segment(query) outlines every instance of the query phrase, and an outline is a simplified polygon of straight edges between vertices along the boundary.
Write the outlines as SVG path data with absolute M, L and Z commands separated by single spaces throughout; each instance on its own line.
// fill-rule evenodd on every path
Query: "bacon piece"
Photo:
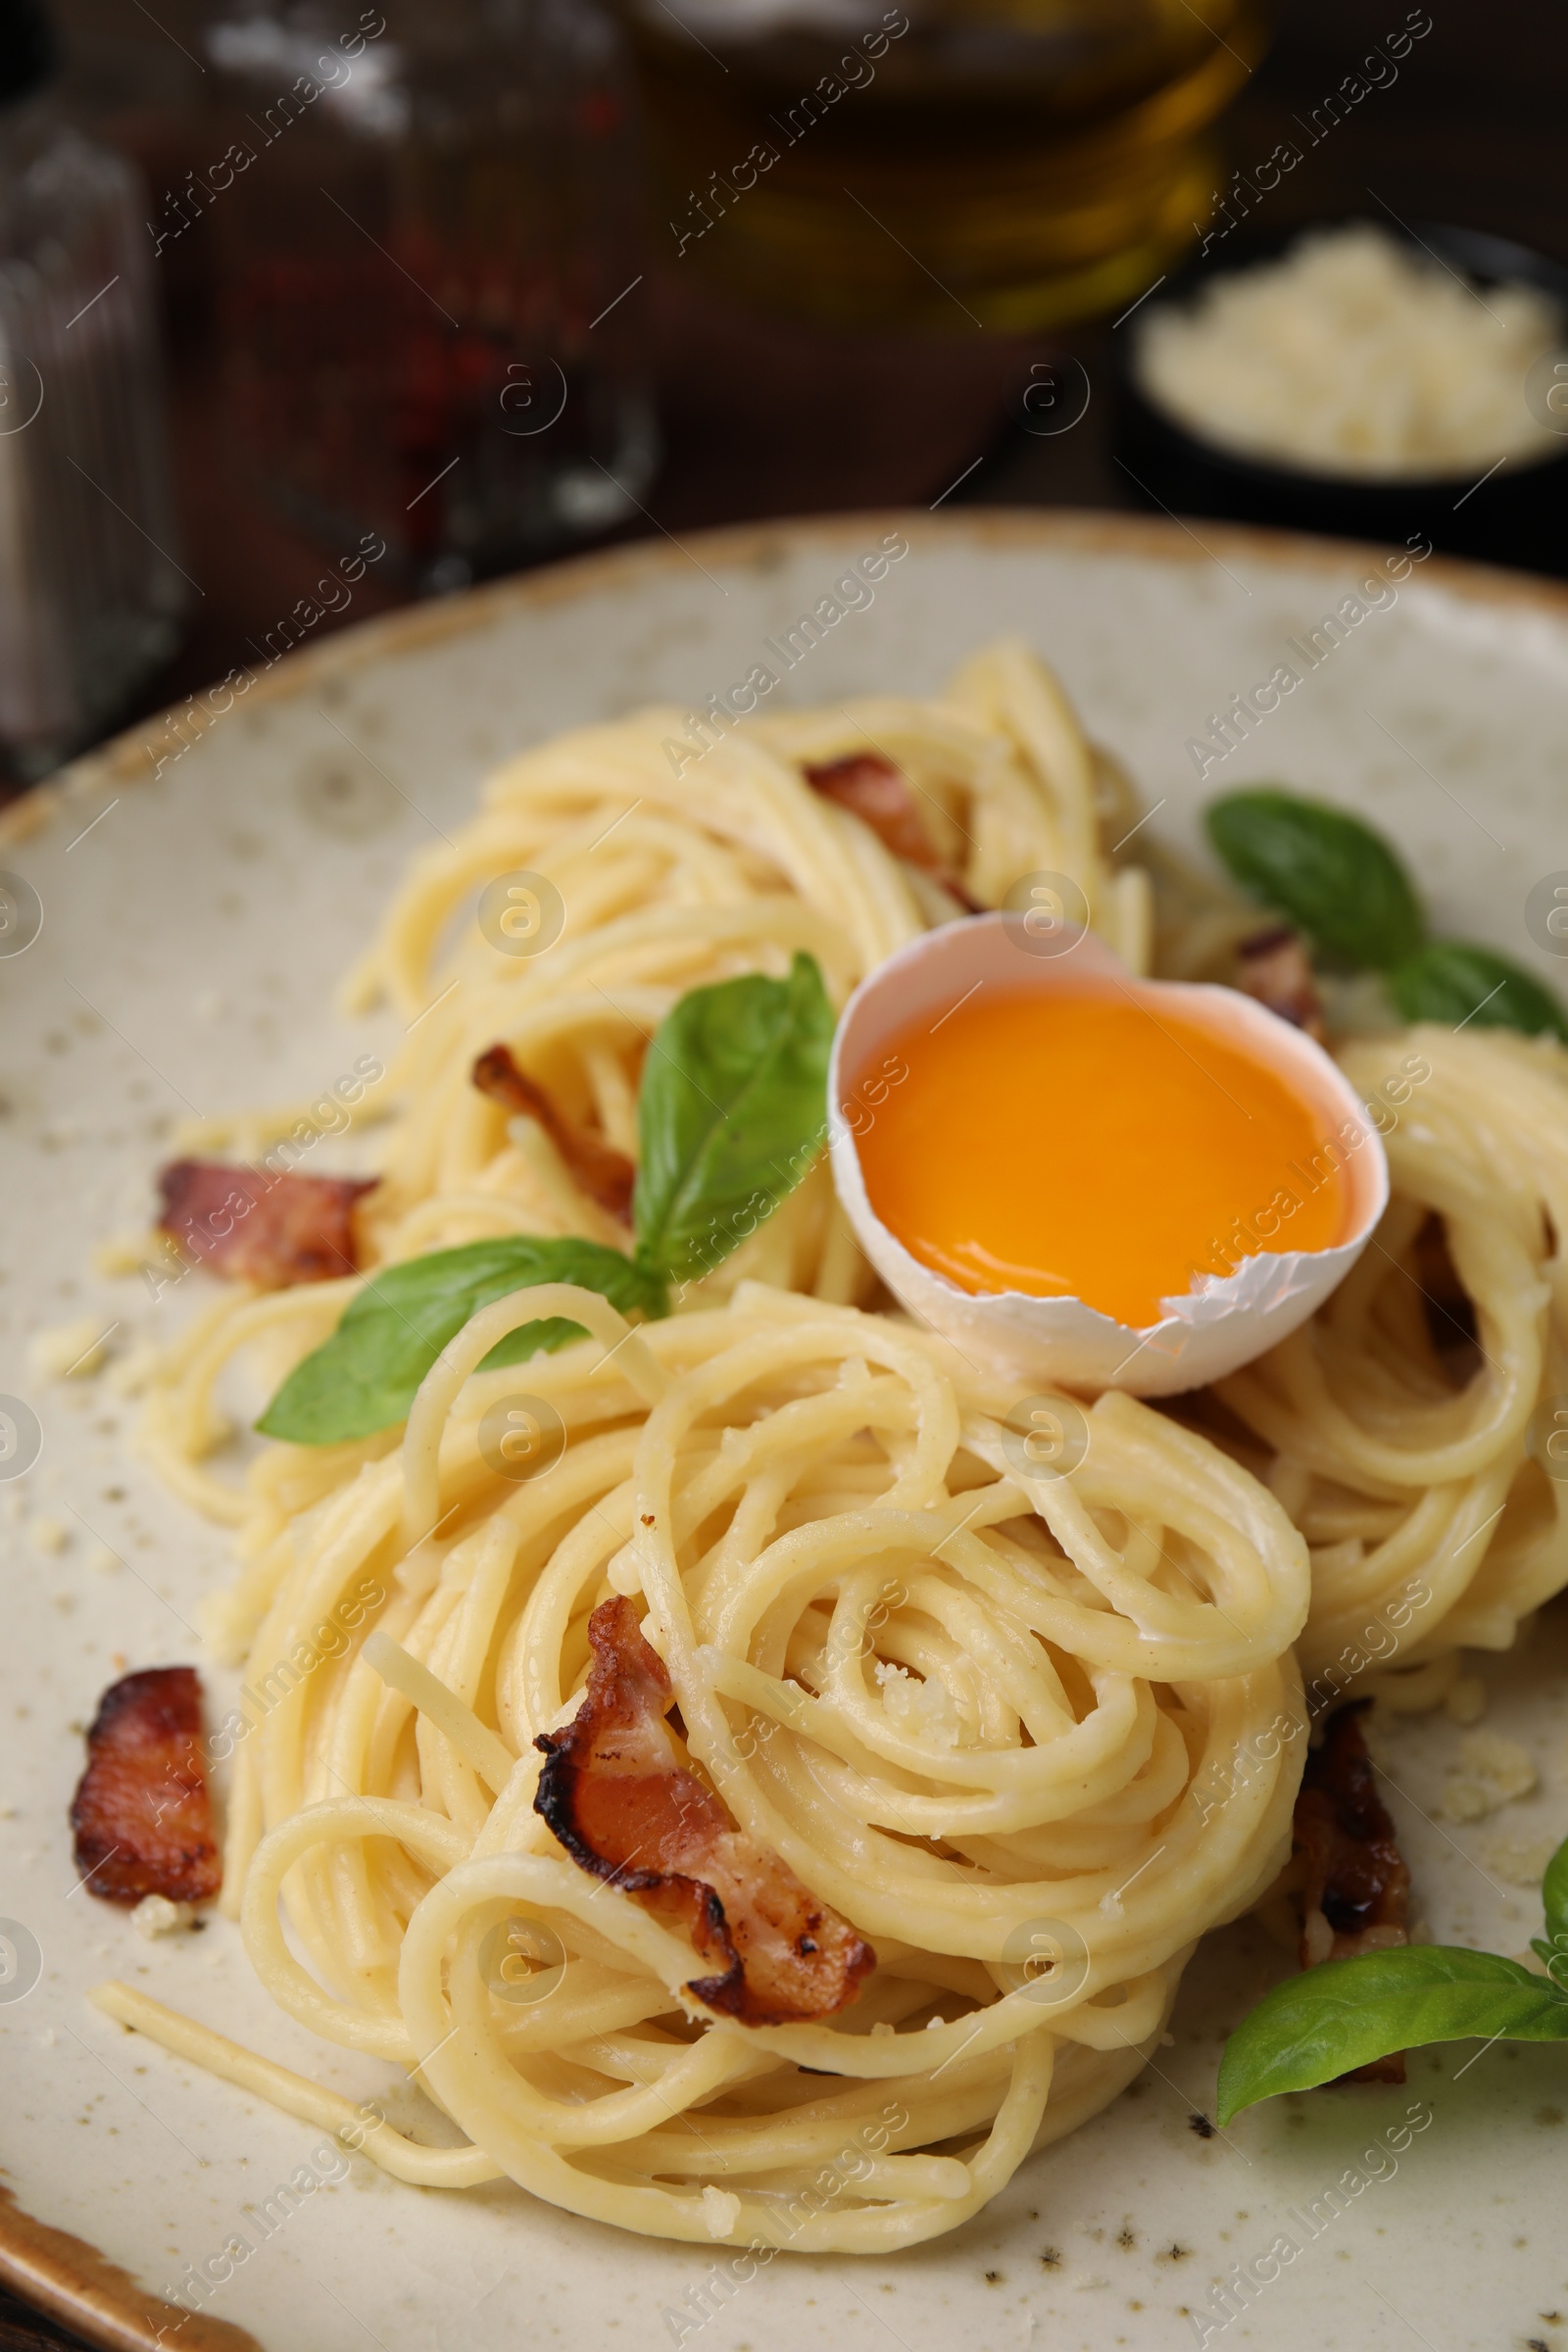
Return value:
M 715 1973 L 685 1986 L 704 2005 L 748 2025 L 774 2025 L 827 2017 L 850 2004 L 877 1956 L 847 1922 L 813 1895 L 779 1858 L 737 1828 L 714 1793 L 682 1763 L 666 1720 L 671 1689 L 666 1668 L 645 1640 L 630 1600 L 616 1596 L 594 1609 L 588 1630 L 593 1656 L 585 1699 L 570 1725 L 534 1742 L 546 1755 L 534 1806 L 579 1866 L 616 1885 L 683 1931 Z
M 231 1279 L 248 1281 L 268 1290 L 341 1277 L 358 1269 L 353 1214 L 356 1203 L 380 1179 L 342 1179 L 187 1159 L 169 1164 L 159 1175 L 164 1207 L 158 1224 L 191 1258 Z
M 1321 1001 L 1305 945 L 1299 934 L 1286 926 L 1270 926 L 1243 941 L 1237 949 L 1238 986 L 1282 1018 L 1299 1028 L 1321 1043 L 1325 1034 Z
M 1300 1955 L 1303 1968 L 1407 1942 L 1409 1870 L 1397 1848 L 1395 1825 L 1376 1789 L 1360 1719 L 1369 1701 L 1359 1699 L 1331 1715 L 1321 1745 L 1309 1749 L 1294 1821 L 1296 1849 L 1305 1860 Z M 1403 2053 L 1393 2053 L 1346 2079 L 1401 2083 L 1405 2081 Z
M 507 1045 L 499 1043 L 477 1057 L 471 1075 L 474 1087 L 513 1113 L 529 1116 L 541 1126 L 580 1189 L 610 1213 L 629 1226 L 637 1166 L 627 1155 L 591 1133 L 577 1128 L 562 1113 L 547 1091 L 517 1066 Z
M 87 1736 L 88 1762 L 71 1804 L 75 1863 L 89 1893 L 131 1906 L 152 1893 L 194 1904 L 217 1894 L 221 1878 L 202 1743 L 202 1693 L 197 1672 L 188 1666 L 133 1671 L 106 1689 Z
M 862 820 L 893 856 L 930 875 L 969 912 L 981 911 L 979 904 L 938 856 L 915 802 L 908 779 L 883 755 L 857 754 L 834 761 L 805 765 L 804 773 L 810 787 Z

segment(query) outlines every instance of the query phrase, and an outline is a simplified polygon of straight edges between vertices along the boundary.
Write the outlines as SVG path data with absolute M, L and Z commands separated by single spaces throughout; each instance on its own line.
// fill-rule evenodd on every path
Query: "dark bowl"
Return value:
M 1118 335 L 1118 456 L 1147 502 L 1175 513 L 1207 515 L 1361 540 L 1401 543 L 1420 533 L 1440 550 L 1550 573 L 1568 574 L 1568 415 L 1561 452 L 1524 462 L 1511 459 L 1489 477 L 1371 478 L 1305 470 L 1236 455 L 1192 433 L 1143 392 L 1137 380 L 1136 325 L 1132 340 Z M 1568 318 L 1568 268 L 1510 240 L 1449 226 L 1419 223 L 1409 232 L 1378 222 L 1413 249 L 1425 248 L 1461 274 L 1482 284 L 1519 280 L 1551 294 Z M 1160 304 L 1185 302 L 1217 278 L 1275 257 L 1319 223 L 1299 223 L 1269 238 L 1239 236 L 1219 254 L 1190 266 L 1157 298 Z

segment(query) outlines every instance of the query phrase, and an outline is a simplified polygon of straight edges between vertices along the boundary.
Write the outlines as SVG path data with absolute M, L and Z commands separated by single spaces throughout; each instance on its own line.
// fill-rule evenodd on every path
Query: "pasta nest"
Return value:
M 1283 1502 L 1310 1545 L 1313 1603 L 1299 1651 L 1314 1713 L 1373 1675 L 1379 1695 L 1398 1707 L 1432 1704 L 1458 1670 L 1460 1645 L 1506 1650 L 1534 1611 L 1568 1583 L 1568 1053 L 1553 1040 L 1420 1025 L 1396 1037 L 1353 1041 L 1339 1056 L 1382 1127 L 1393 1186 L 1389 1209 L 1365 1255 L 1324 1307 L 1294 1337 L 1217 1387 L 1218 1399 L 1261 1446 L 1238 1448 Z
M 466 2136 L 459 2149 L 424 2146 L 381 2121 L 358 2129 L 367 2153 L 403 2179 L 457 2186 L 505 2175 L 550 2203 L 650 2234 L 739 2246 L 878 2252 L 949 2230 L 994 2197 L 1025 2156 L 1102 2108 L 1145 2064 L 1198 1936 L 1253 1903 L 1286 1858 L 1306 1718 L 1291 1649 L 1308 1607 L 1307 1551 L 1276 1498 L 1214 1446 L 1126 1396 L 1051 1400 L 1084 1438 L 1070 1476 L 1036 1468 L 1012 1393 L 933 1337 L 894 1320 L 744 1283 L 726 1305 L 631 1330 L 597 1295 L 558 1286 L 519 1293 L 478 1312 L 425 1379 L 400 1446 L 323 1467 L 301 1448 L 273 1446 L 249 1473 L 244 1578 L 217 1614 L 251 1693 L 276 1693 L 237 1755 L 226 1878 L 261 1981 L 291 2015 L 336 2042 L 403 2065 Z M 581 1697 L 590 1611 L 611 1594 L 630 1596 L 668 1671 L 684 1749 L 738 1825 L 874 1944 L 877 1964 L 852 2006 L 821 2021 L 741 2028 L 692 1998 L 693 1950 L 625 1889 L 579 1869 L 533 1809 L 540 1736 L 570 1722 Z M 348 2131 L 351 2104 L 207 2034 L 200 2056 L 298 2112 Z M 514 1480 L 484 1434 L 525 1390 L 527 1410 L 562 1434 L 547 1472 Z M 570 1312 L 591 1336 L 518 1368 L 473 1373 L 503 1332 L 536 1315 Z M 292 1681 L 278 1673 L 354 1593 L 372 1593 L 356 1634 Z M 119 2014 L 178 2044 L 195 2034 L 140 1995 L 108 1993 Z M 499 1933 L 542 1958 L 515 1998 L 493 1967 Z M 400 1686 L 363 1654 L 371 1627 L 411 1662 Z

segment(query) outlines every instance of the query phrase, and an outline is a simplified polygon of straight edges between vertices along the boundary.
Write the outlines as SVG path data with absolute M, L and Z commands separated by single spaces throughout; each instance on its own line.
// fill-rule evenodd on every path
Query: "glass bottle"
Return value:
M 163 416 L 160 366 L 140 183 L 132 166 L 62 123 L 48 92 L 55 53 L 42 12 L 12 5 L 0 44 L 0 748 L 12 776 L 31 780 L 99 733 L 177 642 L 187 584 L 178 563 Z
M 663 249 L 669 258 L 773 309 L 832 322 L 1034 331 L 1133 301 L 1191 240 L 1217 175 L 1212 124 L 1266 49 L 1272 5 L 1264 0 L 615 0 L 633 40 L 648 113 Z
M 629 515 L 655 466 L 655 432 L 640 365 L 635 161 L 623 56 L 615 26 L 585 0 L 383 0 L 353 15 L 318 0 L 233 0 L 208 23 L 203 42 L 220 103 L 211 167 L 169 197 L 152 226 L 174 236 L 201 212 L 211 216 L 230 422 L 246 461 L 276 502 L 327 548 L 340 551 L 373 531 L 386 541 L 392 569 L 421 588 L 447 589 L 562 547 Z

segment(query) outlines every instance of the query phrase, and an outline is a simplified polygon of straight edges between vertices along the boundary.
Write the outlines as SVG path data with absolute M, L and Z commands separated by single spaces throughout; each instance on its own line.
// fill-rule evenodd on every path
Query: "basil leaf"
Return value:
M 1275 788 L 1256 788 L 1226 796 L 1209 805 L 1204 820 L 1212 845 L 1238 883 L 1272 908 L 1281 911 L 1328 956 L 1352 968 L 1384 968 L 1405 962 L 1423 943 L 1426 923 L 1413 887 L 1394 850 L 1378 833 L 1339 808 Z
M 639 1103 L 640 1151 L 634 1203 L 639 1259 L 672 1281 L 695 1278 L 721 1262 L 801 1181 L 826 1139 L 826 1072 L 835 1020 L 815 959 L 797 953 L 787 981 L 751 974 L 687 994 L 661 1024 L 644 1067 Z
M 1285 2091 L 1312 2087 L 1400 2049 L 1470 2037 L 1568 2041 L 1568 1996 L 1517 1962 L 1490 1953 L 1455 1947 L 1407 1946 L 1321 1964 L 1271 1989 L 1228 2039 L 1218 2078 L 1218 2121 L 1223 2128 L 1244 2107 Z
M 1568 1840 L 1564 1840 L 1548 1865 L 1543 1882 L 1542 1896 L 1545 1919 L 1546 1938 L 1532 1938 L 1532 1948 L 1543 1961 L 1553 1983 L 1568 1990 Z
M 1558 1001 L 1540 982 L 1492 950 L 1460 942 L 1446 941 L 1429 944 L 1387 975 L 1389 992 L 1403 1019 L 1428 1020 L 1456 1026 L 1473 1021 L 1475 1025 L 1506 1027 L 1534 1036 L 1545 1031 L 1568 1041 L 1568 1021 Z
M 478 1309 L 524 1287 L 563 1281 L 597 1291 L 622 1311 L 667 1312 L 663 1285 L 643 1266 L 615 1250 L 582 1239 L 518 1237 L 480 1241 L 384 1268 L 352 1299 L 333 1335 L 293 1369 L 255 1427 L 267 1436 L 304 1445 L 337 1444 L 365 1437 L 405 1418 L 418 1387 L 443 1348 Z M 487 1370 L 524 1361 L 535 1352 L 554 1350 L 584 1335 L 581 1325 L 554 1316 L 520 1326 L 492 1348 L 479 1368 Z
M 1568 1839 L 1559 1847 L 1548 1865 L 1543 1881 L 1542 1895 L 1548 1936 L 1563 1935 L 1568 1937 Z
M 352 1299 L 335 1333 L 291 1372 L 255 1427 L 265 1435 L 303 1445 L 337 1444 L 363 1438 L 405 1418 L 417 1388 L 444 1347 L 479 1308 L 531 1284 L 566 1281 L 597 1291 L 623 1312 L 668 1313 L 667 1283 L 719 1263 L 802 1179 L 825 1139 L 826 1069 L 835 1019 L 815 960 L 798 953 L 787 982 L 752 975 L 688 993 L 661 1025 L 645 1069 L 639 1106 L 641 1152 L 634 1204 L 636 1256 L 573 1238 L 505 1237 L 433 1253 L 381 1271 Z M 580 1325 L 550 1317 L 517 1328 L 486 1355 L 479 1370 L 501 1368 L 583 1337 Z

